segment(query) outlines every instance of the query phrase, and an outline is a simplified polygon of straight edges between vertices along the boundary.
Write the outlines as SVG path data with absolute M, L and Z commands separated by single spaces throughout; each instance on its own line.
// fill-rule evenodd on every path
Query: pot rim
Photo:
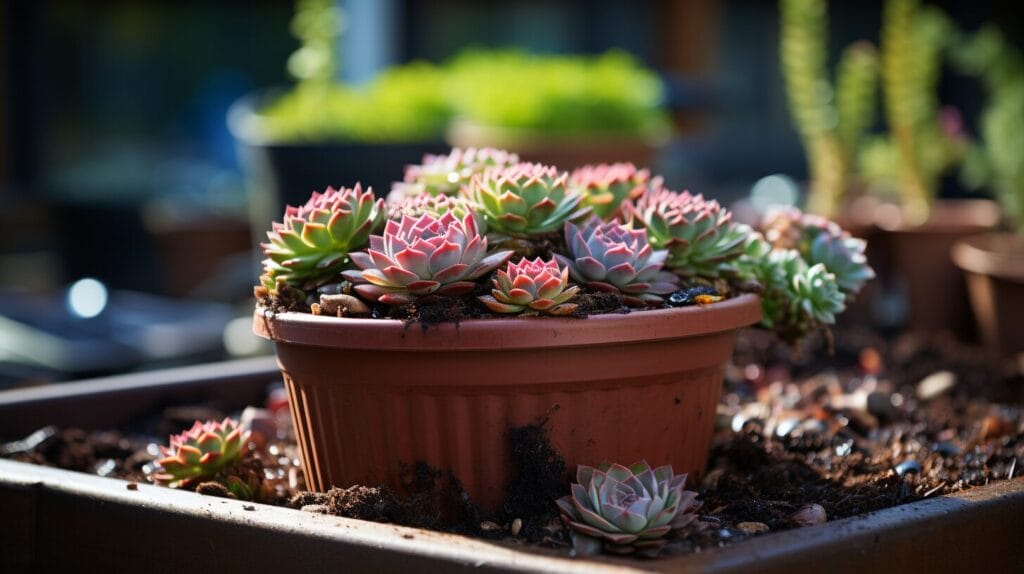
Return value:
M 581 319 L 540 317 L 524 318 L 467 319 L 458 323 L 445 323 L 423 327 L 391 319 L 337 318 L 294 312 L 276 313 L 258 305 L 254 312 L 253 330 L 256 335 L 276 342 L 321 347 L 366 350 L 443 351 L 471 351 L 591 346 L 664 340 L 715 334 L 731 331 L 757 323 L 761 318 L 760 298 L 753 294 L 744 294 L 711 305 L 596 315 Z
M 1024 283 L 1024 235 L 1006 232 L 994 232 L 975 235 L 964 239 L 956 243 L 951 250 L 951 257 L 958 267 L 970 273 L 993 276 L 1012 281 Z

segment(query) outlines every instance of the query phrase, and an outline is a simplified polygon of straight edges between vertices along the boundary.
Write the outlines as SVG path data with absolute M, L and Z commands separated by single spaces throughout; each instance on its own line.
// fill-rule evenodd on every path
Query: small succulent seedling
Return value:
M 264 274 L 260 282 L 272 293 L 276 293 L 280 282 L 303 289 L 314 288 L 321 282 L 336 276 L 348 261 L 349 252 L 363 247 L 371 234 L 383 225 L 386 214 L 382 200 L 376 200 L 371 190 L 363 191 L 358 182 L 354 188 L 328 188 L 324 193 L 314 192 L 307 203 L 299 207 L 287 206 L 282 224 L 274 222 L 268 236 L 269 242 L 262 245 L 267 258 L 264 262 Z
M 567 187 L 568 175 L 552 167 L 528 163 L 523 163 L 506 168 L 487 170 L 473 177 L 464 192 L 474 204 L 477 216 L 486 223 L 489 232 L 507 236 L 530 236 L 558 231 L 566 221 L 578 219 L 589 213 L 590 209 L 581 205 L 583 197 L 580 193 Z
M 569 270 L 573 280 L 595 290 L 621 294 L 627 303 L 633 305 L 657 304 L 662 302 L 664 296 L 676 290 L 678 277 L 661 269 L 669 253 L 664 250 L 656 250 L 648 243 L 646 230 L 634 229 L 616 220 L 604 223 L 594 216 L 581 228 L 572 223 L 565 223 L 565 235 L 569 256 L 555 254 L 556 259 Z
M 567 268 L 561 268 L 554 260 L 542 261 L 539 257 L 532 261 L 525 258 L 517 263 L 509 263 L 507 269 L 498 271 L 492 282 L 493 288 L 490 295 L 481 296 L 477 298 L 493 312 L 502 313 L 565 315 L 574 311 L 578 305 L 568 302 L 579 290 L 578 286 L 568 286 L 569 273 Z
M 351 260 L 362 270 L 347 270 L 342 275 L 355 284 L 355 292 L 365 299 L 393 305 L 408 303 L 425 296 L 453 296 L 466 294 L 473 289 L 475 280 L 506 262 L 512 254 L 511 250 L 487 254 L 488 240 L 479 234 L 472 213 L 461 219 L 449 212 L 438 218 L 425 214 L 419 217 L 403 216 L 400 221 L 388 220 L 383 235 L 370 236 L 370 247 L 367 251 L 350 253 Z
M 576 483 L 571 485 L 571 494 L 556 501 L 564 520 L 575 532 L 604 542 L 606 550 L 617 553 L 631 553 L 637 551 L 655 551 L 666 543 L 664 537 L 671 531 L 690 527 L 697 522 L 696 512 L 702 504 L 696 500 L 697 493 L 684 490 L 687 474 L 675 475 L 669 465 L 652 469 L 645 460 L 626 467 L 618 464 L 607 465 L 597 468 L 581 465 L 577 468 Z
M 594 214 L 605 221 L 615 216 L 624 201 L 637 198 L 646 190 L 650 180 L 650 172 L 645 169 L 638 170 L 632 163 L 617 163 L 584 166 L 575 170 L 569 177 L 569 188 L 576 190 L 583 195 L 583 205 L 591 207 Z
M 175 488 L 188 488 L 201 481 L 211 479 L 224 469 L 228 469 L 240 460 L 249 433 L 241 428 L 234 419 L 226 418 L 220 422 L 212 421 L 204 422 L 196 421 L 192 428 L 180 434 L 171 436 L 167 447 L 160 446 L 162 457 L 156 461 L 156 465 L 150 477 L 154 482 Z

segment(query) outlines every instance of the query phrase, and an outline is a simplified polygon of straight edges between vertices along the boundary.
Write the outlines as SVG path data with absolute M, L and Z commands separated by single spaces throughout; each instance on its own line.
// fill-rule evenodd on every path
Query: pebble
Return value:
M 809 504 L 802 507 L 790 517 L 791 521 L 798 526 L 811 526 L 827 522 L 827 514 L 825 510 L 821 505 L 815 504 Z
M 767 532 L 770 530 L 769 525 L 759 522 L 741 522 L 735 527 L 742 532 L 748 534 L 759 534 Z
M 951 390 L 956 385 L 956 375 L 949 371 L 938 371 L 921 380 L 916 387 L 916 393 L 918 398 L 923 401 L 931 400 Z
M 501 526 L 494 522 L 488 521 L 484 521 L 480 523 L 480 530 L 487 532 L 492 532 L 501 530 Z
M 138 489 L 138 483 L 134 482 L 129 482 L 126 486 L 127 489 L 133 491 L 137 491 Z
M 512 536 L 518 536 L 522 528 L 523 521 L 519 518 L 517 518 L 512 521 L 511 528 L 511 532 Z
M 961 452 L 961 449 L 951 442 L 943 441 L 934 444 L 931 449 L 934 452 L 944 457 L 958 456 Z
M 712 303 L 721 299 L 719 293 L 711 287 L 699 286 L 690 288 L 678 290 L 670 294 L 667 299 L 667 303 L 673 307 Z
M 326 514 L 329 513 L 328 507 L 326 505 L 318 504 L 311 504 L 309 505 L 302 506 L 300 510 L 306 512 Z
M 343 294 L 320 295 L 319 303 L 323 313 L 327 315 L 364 315 L 370 313 L 370 308 L 359 299 L 351 295 Z
M 920 474 L 922 467 L 916 460 L 908 459 L 896 465 L 895 470 L 898 475 L 902 477 L 908 474 Z

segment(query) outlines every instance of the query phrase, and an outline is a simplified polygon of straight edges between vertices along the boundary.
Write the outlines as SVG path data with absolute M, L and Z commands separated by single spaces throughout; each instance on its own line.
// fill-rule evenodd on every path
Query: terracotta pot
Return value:
M 994 202 L 986 200 L 944 200 L 936 202 L 928 221 L 917 226 L 888 226 L 879 239 L 889 245 L 891 266 L 888 279 L 891 287 L 896 286 L 906 295 L 907 321 L 909 329 L 920 331 L 947 330 L 969 339 L 973 330 L 965 284 L 960 271 L 953 263 L 949 255 L 951 249 L 957 241 L 995 227 L 999 223 L 1000 211 Z
M 971 304 L 982 340 L 991 351 L 1005 357 L 1024 352 L 1024 250 L 1024 236 L 1018 234 L 994 233 L 975 236 L 958 242 L 952 250 L 953 260 L 966 274 Z
M 745 295 L 709 306 L 594 316 L 584 319 L 523 318 L 471 320 L 424 329 L 393 320 L 332 318 L 306 314 L 254 312 L 254 332 L 276 342 L 277 358 L 289 392 L 308 484 L 317 491 L 336 486 L 385 483 L 398 489 L 402 466 L 422 461 L 438 469 L 452 470 L 475 502 L 493 510 L 499 506 L 512 469 L 505 433 L 509 428 L 545 420 L 552 444 L 565 458 L 571 473 L 577 465 L 645 459 L 655 465 L 672 464 L 677 471 L 698 475 L 705 469 L 725 364 L 731 354 L 735 330 L 760 320 L 760 305 L 757 296 Z
M 651 167 L 657 159 L 658 151 L 665 145 L 667 138 L 661 136 L 583 135 L 555 135 L 522 129 L 483 126 L 462 121 L 453 122 L 447 133 L 448 143 L 455 147 L 494 147 L 516 151 L 522 160 L 554 165 L 564 170 L 570 170 L 587 164 L 625 162 L 630 162 L 640 167 Z

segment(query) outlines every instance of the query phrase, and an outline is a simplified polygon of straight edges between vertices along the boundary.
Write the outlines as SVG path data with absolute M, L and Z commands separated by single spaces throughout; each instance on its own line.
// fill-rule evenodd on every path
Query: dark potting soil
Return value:
M 759 331 L 747 330 L 739 336 L 732 364 L 728 367 L 708 473 L 686 486 L 701 493 L 700 527 L 670 541 L 665 553 L 682 553 L 733 543 L 759 533 L 795 528 L 825 519 L 832 520 L 958 491 L 1024 473 L 1024 383 L 1019 364 L 992 362 L 978 350 L 944 336 L 906 336 L 886 339 L 868 331 L 846 328 L 835 333 L 832 357 L 823 353 L 824 339 L 797 356 Z M 357 486 L 321 494 L 304 492 L 288 416 L 279 417 L 277 439 L 252 447 L 278 500 L 268 500 L 304 510 L 500 539 L 511 543 L 569 547 L 569 537 L 552 502 L 568 492 L 569 469 L 545 439 L 543 422 L 508 431 L 517 470 L 500 511 L 492 515 L 474 506 L 451 475 L 418 463 L 408 469 L 402 494 L 374 486 Z M 140 481 L 156 453 L 155 438 L 188 427 L 193 416 L 222 415 L 215 409 L 177 406 L 129 433 L 44 429 L 25 440 L 0 446 L 0 454 L 9 458 Z M 208 484 L 199 491 L 224 496 L 224 492 Z

